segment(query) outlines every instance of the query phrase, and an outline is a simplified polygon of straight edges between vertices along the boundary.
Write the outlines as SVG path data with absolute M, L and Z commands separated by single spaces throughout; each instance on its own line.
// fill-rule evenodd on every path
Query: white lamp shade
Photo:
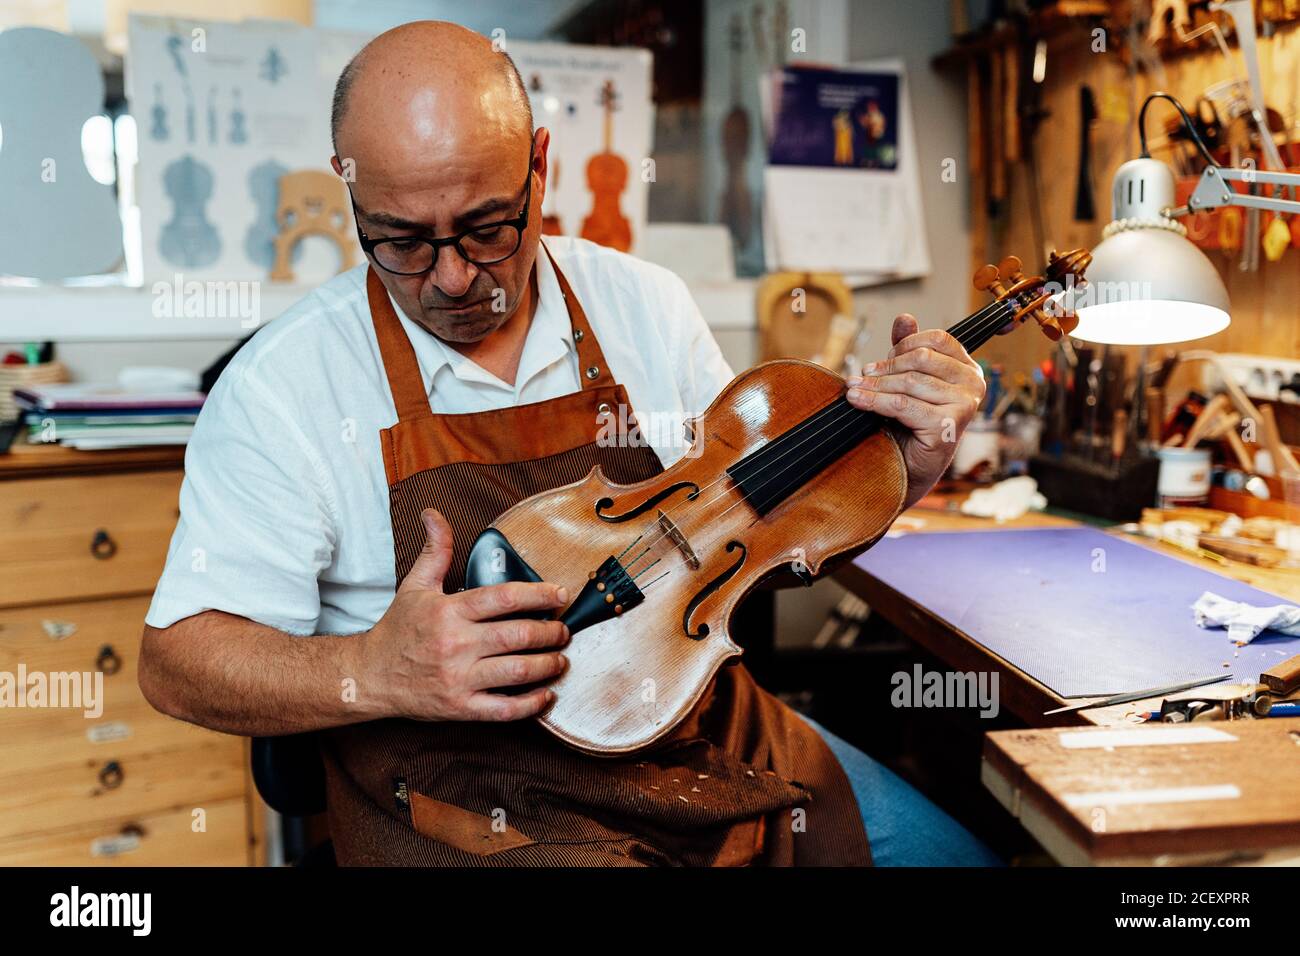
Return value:
M 1096 343 L 1123 345 L 1149 345 L 1181 342 L 1214 334 L 1229 325 L 1229 298 L 1220 275 L 1208 258 L 1181 234 L 1164 228 L 1134 228 L 1115 233 L 1094 249 L 1085 287 L 1076 293 L 1073 304 L 1080 321 L 1071 336 Z

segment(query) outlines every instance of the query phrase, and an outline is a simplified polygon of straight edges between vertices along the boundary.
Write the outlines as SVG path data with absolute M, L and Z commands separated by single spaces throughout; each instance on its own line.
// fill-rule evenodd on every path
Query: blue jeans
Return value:
M 867 832 L 874 862 L 878 866 L 1003 866 L 1002 862 L 979 840 L 909 784 L 861 751 L 832 734 L 819 724 L 800 714 L 821 735 L 844 769 L 858 803 Z

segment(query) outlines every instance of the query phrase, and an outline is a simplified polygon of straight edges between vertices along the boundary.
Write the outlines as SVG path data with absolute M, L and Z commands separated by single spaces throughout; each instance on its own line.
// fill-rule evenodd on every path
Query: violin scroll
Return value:
M 1014 300 L 1018 307 L 1013 322 L 1020 323 L 1031 316 L 1051 341 L 1058 341 L 1077 327 L 1078 319 L 1072 311 L 1067 314 L 1044 307 L 1052 297 L 1070 287 L 1076 288 L 1084 284 L 1083 274 L 1093 258 L 1086 249 L 1076 249 L 1062 254 L 1051 252 L 1045 276 L 1026 277 L 1023 273 L 1021 260 L 1015 256 L 1007 256 L 996 266 L 989 264 L 982 266 L 974 275 L 974 288 L 990 292 L 997 301 Z

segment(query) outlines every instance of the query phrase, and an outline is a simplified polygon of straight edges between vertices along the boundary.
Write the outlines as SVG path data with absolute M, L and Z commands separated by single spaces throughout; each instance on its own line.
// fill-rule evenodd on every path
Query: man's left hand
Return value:
M 895 318 L 891 335 L 893 347 L 886 359 L 865 366 L 861 377 L 850 378 L 847 399 L 854 406 L 898 421 L 907 431 L 899 437 L 908 473 L 906 506 L 910 507 L 931 489 L 949 465 L 962 434 L 976 414 L 986 391 L 982 370 L 953 336 L 944 330 L 918 331 L 917 319 L 906 313 Z

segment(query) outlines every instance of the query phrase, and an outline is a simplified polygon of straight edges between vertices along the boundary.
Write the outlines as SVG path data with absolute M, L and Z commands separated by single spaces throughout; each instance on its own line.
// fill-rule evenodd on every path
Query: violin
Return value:
M 688 454 L 655 477 L 630 485 L 612 485 L 596 467 L 583 480 L 532 496 L 506 511 L 474 542 L 466 573 L 466 588 L 517 580 L 544 580 L 565 586 L 575 599 L 559 616 L 571 632 L 567 670 L 551 686 L 557 698 L 537 720 L 571 747 L 596 755 L 621 755 L 642 749 L 669 735 L 703 697 L 721 664 L 743 652 L 728 634 L 729 617 L 742 599 L 768 577 L 792 571 L 809 585 L 828 561 L 856 554 L 880 539 L 903 509 L 908 476 L 899 444 L 885 418 L 848 404 L 844 378 L 810 361 L 783 359 L 756 365 L 733 380 L 698 418 L 687 421 Z M 1049 315 L 1044 305 L 1073 278 L 1077 286 L 1092 256 L 1083 249 L 1051 257 L 1044 277 L 1025 277 L 1015 256 L 976 272 L 975 286 L 996 296 L 993 302 L 948 329 L 971 352 L 1005 327 L 1032 317 L 1053 341 L 1076 325 L 1074 317 Z

